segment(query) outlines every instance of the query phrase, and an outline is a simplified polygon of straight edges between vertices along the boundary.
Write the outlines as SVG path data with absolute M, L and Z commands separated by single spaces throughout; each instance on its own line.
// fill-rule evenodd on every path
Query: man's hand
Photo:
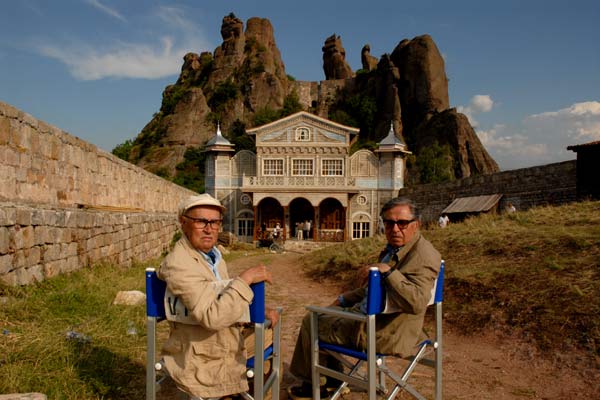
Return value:
M 274 327 L 279 321 L 279 314 L 276 309 L 270 307 L 266 307 L 265 313 L 265 317 L 269 320 L 271 321 L 271 326 Z
M 264 264 L 259 264 L 259 265 L 248 269 L 242 272 L 239 276 L 244 281 L 249 285 L 255 283 L 265 281 L 272 284 L 272 275 L 270 271 L 266 267 Z
M 357 278 L 357 282 L 359 286 L 364 286 L 368 284 L 369 271 L 371 267 L 377 267 L 380 273 L 384 273 L 390 270 L 392 268 L 388 264 L 384 263 L 376 263 L 361 267 L 358 271 Z

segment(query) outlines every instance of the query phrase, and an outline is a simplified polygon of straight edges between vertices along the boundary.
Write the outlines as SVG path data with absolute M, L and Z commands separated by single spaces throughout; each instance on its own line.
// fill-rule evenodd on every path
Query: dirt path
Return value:
M 488 399 L 492 400 L 517 399 L 600 399 L 600 374 L 596 371 L 576 371 L 565 368 L 559 368 L 541 357 L 529 346 L 515 341 L 503 340 L 493 333 L 472 337 L 464 337 L 453 332 L 452 327 L 445 325 L 444 330 L 444 399 Z M 244 269 L 262 262 L 271 267 L 275 283 L 267 288 L 267 304 L 283 306 L 282 352 L 284 363 L 284 374 L 282 399 L 286 399 L 285 389 L 296 380 L 287 372 L 301 320 L 305 312 L 304 306 L 309 304 L 320 305 L 329 305 L 341 290 L 332 282 L 320 283 L 308 278 L 301 269 L 300 255 L 296 253 L 280 254 L 267 254 L 240 258 L 229 263 L 230 276 L 234 276 Z M 433 391 L 432 370 L 424 367 L 413 372 L 414 384 L 428 394 Z M 365 394 L 352 392 L 346 399 L 365 399 Z M 405 399 L 411 398 L 405 394 L 396 398 Z

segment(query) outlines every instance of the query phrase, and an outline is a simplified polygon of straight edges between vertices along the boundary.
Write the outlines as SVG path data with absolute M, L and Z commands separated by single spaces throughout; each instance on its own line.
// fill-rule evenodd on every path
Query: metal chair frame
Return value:
M 328 307 L 307 306 L 311 316 L 311 374 L 313 390 L 313 399 L 320 400 L 320 375 L 330 376 L 343 382 L 331 396 L 331 400 L 337 399 L 348 384 L 367 390 L 369 400 L 375 400 L 378 394 L 385 399 L 393 399 L 401 390 L 405 390 L 415 398 L 421 400 L 427 399 L 407 382 L 414 369 L 419 363 L 433 367 L 435 371 L 435 400 L 442 400 L 442 309 L 445 262 L 442 260 L 440 269 L 429 304 L 434 306 L 435 318 L 435 337 L 424 341 L 417 345 L 415 355 L 409 358 L 410 362 L 400 375 L 391 370 L 385 363 L 385 358 L 393 356 L 379 353 L 376 349 L 376 315 L 382 312 L 385 306 L 385 293 L 381 276 L 377 268 L 372 269 L 369 274 L 367 309 L 366 314 L 345 311 Z M 318 314 L 325 314 L 365 322 L 367 333 L 367 351 L 323 342 L 318 339 Z M 334 357 L 351 371 L 347 373 L 334 370 L 319 363 L 319 355 L 322 351 Z M 386 387 L 385 380 L 386 375 L 393 381 L 394 385 L 389 391 Z M 359 375 L 359 369 L 366 362 L 366 376 Z M 434 353 L 433 360 L 423 358 L 431 349 Z
M 280 346 L 281 342 L 281 320 L 273 329 L 273 343 L 265 350 L 265 330 L 271 326 L 270 321 L 265 318 L 265 283 L 261 282 L 251 286 L 254 293 L 254 299 L 250 306 L 250 318 L 255 330 L 255 356 L 247 359 L 247 378 L 253 378 L 254 386 L 252 394 L 247 392 L 239 393 L 247 400 L 263 400 L 270 388 L 272 391 L 272 400 L 279 400 L 281 370 L 280 372 L 281 358 Z M 162 363 L 157 359 L 156 346 L 156 328 L 158 323 L 166 319 L 164 304 L 164 297 L 167 283 L 157 278 L 155 268 L 147 268 L 145 272 L 146 282 L 147 345 L 146 386 L 146 400 L 155 400 L 161 382 L 168 377 L 164 375 L 157 379 L 157 372 L 163 369 Z M 265 362 L 271 358 L 271 373 L 266 380 L 264 376 Z M 281 317 L 282 309 L 277 307 L 277 311 Z

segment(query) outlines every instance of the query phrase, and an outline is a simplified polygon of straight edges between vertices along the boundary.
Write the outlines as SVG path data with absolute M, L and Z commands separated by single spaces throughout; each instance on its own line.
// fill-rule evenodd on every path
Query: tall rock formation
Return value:
M 161 109 L 145 127 L 135 140 L 129 160 L 148 170 L 170 176 L 175 174 L 177 165 L 182 161 L 187 148 L 201 146 L 214 135 L 219 121 L 225 132 L 233 126 L 235 121 L 239 121 L 244 125 L 252 125 L 253 115 L 258 111 L 266 109 L 281 109 L 288 94 L 288 80 L 280 54 L 275 42 L 272 25 L 268 19 L 252 18 L 247 21 L 246 31 L 243 30 L 243 22 L 232 14 L 223 18 L 221 30 L 223 42 L 213 53 L 205 52 L 201 54 L 189 53 L 185 55 L 180 76 L 174 85 L 170 85 L 164 90 Z
M 444 61 L 437 47 L 429 35 L 422 35 L 411 40 L 405 39 L 398 44 L 390 56 L 391 60 L 401 71 L 401 77 L 398 84 L 400 99 L 402 106 L 402 116 L 406 131 L 411 131 L 435 113 L 448 109 L 449 105 L 448 88 L 448 82 L 445 71 Z
M 372 56 L 370 53 L 370 46 L 371 45 L 368 44 L 364 45 L 361 51 L 361 62 L 363 70 L 370 71 L 371 71 L 377 68 L 378 61 L 376 57 Z
M 352 70 L 346 61 L 345 56 L 346 55 L 345 50 L 342 45 L 341 38 L 334 34 L 328 38 L 327 38 L 322 48 L 323 54 L 323 67 L 326 80 L 345 79 L 352 78 L 353 74 Z

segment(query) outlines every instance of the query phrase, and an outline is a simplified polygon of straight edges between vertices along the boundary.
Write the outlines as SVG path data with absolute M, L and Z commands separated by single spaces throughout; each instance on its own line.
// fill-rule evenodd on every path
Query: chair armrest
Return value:
M 363 314 L 359 313 L 346 311 L 334 308 L 328 307 L 310 306 L 306 306 L 307 310 L 313 313 L 325 314 L 335 316 L 342 318 L 360 321 L 368 321 L 368 315 Z

